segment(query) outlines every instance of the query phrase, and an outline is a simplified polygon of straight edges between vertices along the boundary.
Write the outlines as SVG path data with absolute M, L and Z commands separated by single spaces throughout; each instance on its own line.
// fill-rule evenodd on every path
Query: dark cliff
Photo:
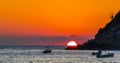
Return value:
M 96 34 L 94 39 L 89 40 L 82 45 L 81 45 L 77 48 L 82 49 L 89 49 L 87 50 L 94 49 L 98 49 L 113 50 L 120 50 L 120 12 L 118 12 L 113 18 L 112 16 L 112 20 L 107 24 L 106 25 L 104 28 L 101 28 L 99 29 L 97 34 Z

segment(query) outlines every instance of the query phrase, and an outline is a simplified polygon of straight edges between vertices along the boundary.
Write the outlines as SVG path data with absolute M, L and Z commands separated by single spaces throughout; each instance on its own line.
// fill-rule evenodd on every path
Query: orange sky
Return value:
M 33 36 L 37 36 L 41 35 L 46 36 L 52 36 L 63 35 L 67 36 L 71 35 L 88 36 L 92 37 L 96 34 L 97 30 L 101 27 L 104 27 L 106 23 L 108 23 L 110 20 L 110 16 L 113 14 L 111 13 L 116 14 L 120 9 L 120 0 L 0 0 L 0 35 L 8 35 L 29 36 L 27 35 Z

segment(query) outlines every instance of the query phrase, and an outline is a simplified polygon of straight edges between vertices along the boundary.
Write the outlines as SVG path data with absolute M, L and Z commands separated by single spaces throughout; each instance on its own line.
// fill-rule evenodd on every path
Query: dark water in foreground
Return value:
M 90 54 L 94 51 L 90 50 L 64 50 L 65 47 L 50 47 L 48 48 L 53 50 L 53 52 L 48 54 L 44 54 L 41 52 L 47 48 L 45 47 L 0 47 L 0 63 L 120 63 L 120 51 L 114 51 L 115 55 L 114 57 L 108 58 L 95 58 L 97 57 Z M 102 52 L 105 53 L 105 52 L 106 51 Z

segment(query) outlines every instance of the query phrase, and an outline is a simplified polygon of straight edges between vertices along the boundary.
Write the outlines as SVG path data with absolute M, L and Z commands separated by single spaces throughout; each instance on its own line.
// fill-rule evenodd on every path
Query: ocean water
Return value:
M 45 54 L 41 52 L 47 48 L 45 47 L 0 47 L 0 63 L 120 63 L 120 51 L 113 51 L 115 55 L 114 57 L 106 58 L 95 58 L 97 57 L 90 54 L 94 51 L 90 50 L 64 50 L 65 47 L 50 47 L 48 48 L 52 50 L 52 52 L 47 54 Z M 103 51 L 104 54 L 107 51 Z

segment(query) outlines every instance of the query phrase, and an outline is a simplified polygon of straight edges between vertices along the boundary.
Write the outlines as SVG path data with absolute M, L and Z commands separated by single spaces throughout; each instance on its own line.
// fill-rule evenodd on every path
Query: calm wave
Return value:
M 44 51 L 46 47 L 8 47 L 10 48 L 6 47 L 2 47 L 4 48 L 0 48 L 0 63 L 120 63 L 120 51 L 114 51 L 115 55 L 114 57 L 108 58 L 95 58 L 97 57 L 90 54 L 94 51 L 86 50 L 64 50 L 65 47 L 50 47 L 48 48 L 53 50 L 53 52 L 51 53 L 46 54 L 42 53 L 43 49 Z M 104 52 L 105 54 L 105 51 Z

